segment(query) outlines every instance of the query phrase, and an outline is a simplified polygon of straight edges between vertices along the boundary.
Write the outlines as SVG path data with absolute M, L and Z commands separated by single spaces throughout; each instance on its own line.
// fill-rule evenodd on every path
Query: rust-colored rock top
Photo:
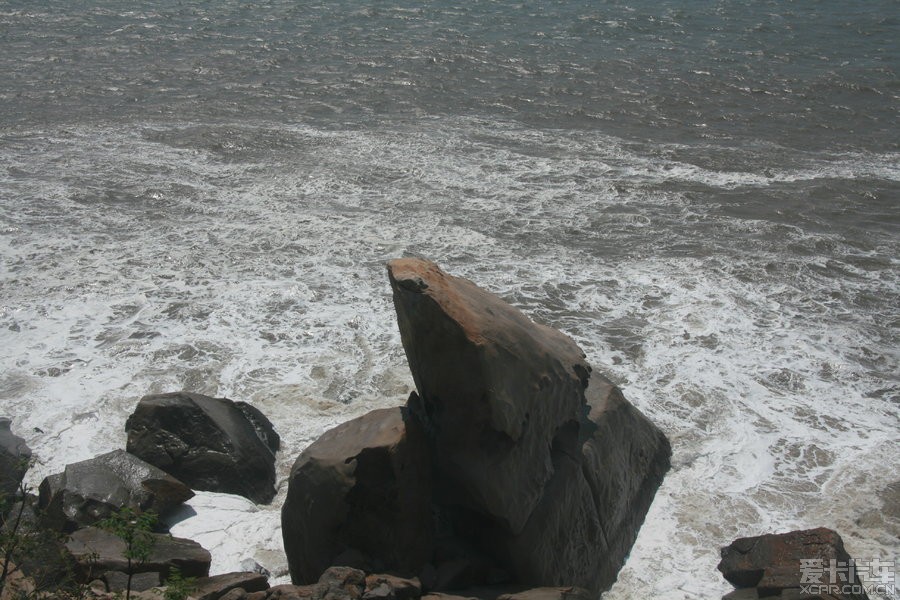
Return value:
M 584 391 L 591 371 L 580 348 L 564 333 L 532 322 L 522 312 L 464 278 L 450 276 L 430 261 L 409 258 L 391 261 L 388 265 L 401 337 L 422 406 L 420 416 L 436 444 L 441 467 L 455 485 L 459 503 L 502 520 L 510 531 L 520 531 L 534 508 L 553 470 L 550 449 L 563 441 L 555 438 L 577 432 L 577 427 L 563 430 L 564 423 L 577 423 L 585 412 Z

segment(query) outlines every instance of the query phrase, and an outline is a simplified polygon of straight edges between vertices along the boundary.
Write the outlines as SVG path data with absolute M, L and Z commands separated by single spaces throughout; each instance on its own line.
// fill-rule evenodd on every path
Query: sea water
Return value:
M 377 407 L 401 405 L 413 387 L 397 330 L 384 263 L 395 256 L 424 256 L 498 294 L 533 318 L 572 335 L 596 369 L 616 381 L 630 400 L 665 430 L 674 447 L 673 463 L 610 598 L 716 598 L 731 589 L 715 570 L 719 548 L 739 536 L 821 526 L 837 529 L 856 558 L 897 561 L 900 528 L 900 383 L 898 379 L 898 251 L 900 247 L 900 20 L 897 1 L 770 1 L 324 2 L 0 1 L 0 409 L 41 460 L 27 477 L 31 485 L 72 462 L 125 446 L 124 422 L 142 394 L 184 389 L 251 402 L 271 418 L 284 441 L 277 459 L 280 494 L 270 507 L 219 494 L 200 493 L 172 530 L 212 549 L 214 573 L 259 565 L 286 582 L 278 512 L 295 455 L 327 428 Z

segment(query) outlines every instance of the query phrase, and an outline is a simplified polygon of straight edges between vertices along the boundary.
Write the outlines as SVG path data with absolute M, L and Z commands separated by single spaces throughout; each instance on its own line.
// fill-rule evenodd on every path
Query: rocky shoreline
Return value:
M 670 463 L 670 441 L 608 380 L 592 370 L 580 348 L 566 334 L 535 323 L 496 296 L 422 259 L 391 260 L 388 270 L 402 341 L 416 387 L 404 406 L 373 411 L 326 432 L 298 456 L 291 471 L 282 512 L 282 529 L 292 584 L 270 587 L 264 573 L 245 572 L 209 577 L 210 553 L 194 542 L 171 537 L 163 530 L 148 533 L 153 552 L 135 565 L 122 538 L 103 525 L 121 510 L 165 516 L 200 490 L 237 494 L 264 505 L 275 497 L 275 457 L 280 439 L 266 416 L 249 404 L 184 392 L 144 396 L 126 423 L 127 447 L 74 464 L 42 481 L 37 499 L 26 496 L 21 482 L 31 455 L 26 445 L 0 420 L 0 480 L 6 502 L 3 528 L 16 536 L 52 532 L 40 546 L 40 559 L 7 551 L 18 578 L 2 591 L 56 589 L 73 581 L 85 595 L 151 590 L 172 581 L 173 574 L 193 579 L 191 596 L 202 600 L 281 599 L 447 600 L 457 597 L 490 600 L 547 600 L 598 597 L 615 582 Z M 737 542 L 723 551 L 722 573 L 740 589 L 726 598 L 782 597 L 865 599 L 866 594 L 805 595 L 799 560 L 849 560 L 838 535 L 821 530 L 815 551 L 793 542 L 809 532 L 797 532 L 785 542 Z

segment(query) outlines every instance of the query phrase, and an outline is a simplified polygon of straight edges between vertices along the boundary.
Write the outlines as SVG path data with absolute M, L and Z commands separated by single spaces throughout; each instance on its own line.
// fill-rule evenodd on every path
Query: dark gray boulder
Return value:
M 446 508 L 458 532 L 492 555 L 516 583 L 538 586 L 578 586 L 596 594 L 611 586 L 635 539 L 658 486 L 670 464 L 671 449 L 664 435 L 606 379 L 592 372 L 581 350 L 567 335 L 532 322 L 519 311 L 469 281 L 448 275 L 431 262 L 404 258 L 388 265 L 401 336 L 418 391 L 409 407 L 426 432 L 435 458 L 435 503 Z
M 670 462 L 671 449 L 664 435 L 606 379 L 592 372 L 580 348 L 565 334 L 534 323 L 516 309 L 467 280 L 447 275 L 431 262 L 404 258 L 387 265 L 401 336 L 416 387 L 405 408 L 375 411 L 327 432 L 300 455 L 294 465 L 281 520 L 293 583 L 311 584 L 328 565 L 346 565 L 418 576 L 425 591 L 486 589 L 500 584 L 529 588 L 546 587 L 544 594 L 596 595 L 611 586 L 632 545 Z M 389 599 L 395 592 L 383 581 L 366 589 L 367 600 Z
M 128 561 L 125 556 L 126 546 L 123 540 L 111 532 L 95 527 L 85 527 L 72 533 L 65 546 L 76 566 L 75 573 L 79 581 L 86 582 L 93 580 L 100 574 L 112 571 L 128 572 Z M 160 581 L 165 581 L 169 576 L 173 568 L 177 567 L 183 577 L 208 577 L 211 557 L 208 551 L 194 541 L 161 534 L 150 534 L 151 544 L 151 551 L 148 559 L 138 564 L 132 564 L 132 568 L 135 573 L 158 573 Z
M 432 544 L 431 517 L 431 494 L 428 452 L 421 431 L 408 425 L 406 411 L 400 408 L 376 410 L 328 431 L 299 455 L 292 468 L 287 497 L 282 509 L 282 532 L 293 584 L 308 584 L 316 582 L 327 568 L 333 565 L 353 565 L 414 575 L 430 557 Z
M 269 503 L 275 495 L 275 454 L 279 445 L 279 438 L 268 419 L 258 410 L 244 403 L 185 392 L 144 396 L 126 423 L 128 451 L 180 479 L 195 489 L 237 494 L 259 503 Z
M 39 507 L 43 512 L 42 518 L 45 526 L 68 532 L 80 527 L 94 524 L 126 506 L 138 511 L 154 511 L 161 516 L 195 495 L 185 484 L 161 470 L 122 450 L 116 450 L 91 459 L 67 465 L 63 472 L 49 476 L 42 481 L 39 488 Z
M 573 443 L 569 438 L 578 434 L 577 424 L 585 413 L 584 394 L 590 370 L 581 350 L 569 337 L 556 330 L 534 323 L 518 310 L 467 280 L 447 275 L 434 264 L 417 258 L 390 261 L 388 269 L 401 337 L 421 403 L 416 415 L 425 427 L 432 442 L 443 499 L 490 517 L 511 533 L 520 533 L 539 502 L 553 473 L 552 448 Z
M 13 434 L 10 428 L 12 421 L 8 418 L 0 418 L 0 496 L 7 498 L 12 498 L 16 496 L 31 457 L 31 451 L 23 439 Z
M 577 586 L 595 591 L 608 589 L 614 582 L 634 542 L 657 489 L 669 467 L 671 449 L 665 436 L 622 396 L 620 390 L 595 372 L 585 393 L 590 410 L 587 422 L 580 426 L 587 438 L 578 449 L 558 449 L 553 454 L 554 473 L 544 490 L 542 498 L 522 532 L 511 536 L 498 527 L 485 528 L 484 544 L 500 556 L 518 583 L 548 586 Z

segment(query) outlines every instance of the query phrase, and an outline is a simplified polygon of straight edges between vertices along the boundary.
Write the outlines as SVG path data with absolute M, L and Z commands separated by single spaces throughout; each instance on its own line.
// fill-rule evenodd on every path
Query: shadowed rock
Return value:
M 0 495 L 9 498 L 14 497 L 28 467 L 28 463 L 31 458 L 31 451 L 23 439 L 13 434 L 10 428 L 11 420 L 7 418 L 0 418 Z
M 269 503 L 275 495 L 275 452 L 278 448 L 279 439 L 270 422 L 255 408 L 223 398 L 216 398 L 185 392 L 144 396 L 126 423 L 128 451 L 180 479 L 194 489 L 237 494 L 259 503 Z
M 478 536 L 479 546 L 488 550 L 511 575 L 513 582 L 539 586 L 579 586 L 595 593 L 610 588 L 631 548 L 656 491 L 670 465 L 671 448 L 664 435 L 606 379 L 592 372 L 579 347 L 561 332 L 533 323 L 516 309 L 464 279 L 449 276 L 432 263 L 414 258 L 392 261 L 388 266 L 401 335 L 421 400 L 410 404 L 413 414 L 421 420 L 431 442 L 438 470 L 436 503 L 462 509 L 455 514 L 456 529 Z
M 292 468 L 287 496 L 282 511 L 282 531 L 292 579 L 295 584 L 315 583 L 326 568 L 335 564 L 349 564 L 346 558 L 352 555 L 376 569 L 415 574 L 430 556 L 432 541 L 430 514 L 431 491 L 427 449 L 421 434 L 415 426 L 407 427 L 404 409 L 394 408 L 373 411 L 330 430 L 300 454 Z
M 109 531 L 94 527 L 87 527 L 73 532 L 65 546 L 77 565 L 76 574 L 82 582 L 91 581 L 97 574 L 112 571 L 128 572 L 128 561 L 125 556 L 126 546 L 124 541 Z M 150 534 L 152 541 L 151 551 L 148 560 L 132 565 L 135 573 L 160 573 L 160 580 L 167 580 L 173 567 L 177 567 L 184 577 L 204 577 L 208 575 L 211 558 L 209 553 L 196 542 L 163 534 Z
M 441 496 L 452 502 L 489 516 L 513 534 L 521 532 L 553 474 L 552 448 L 561 445 L 573 445 L 579 431 L 576 425 L 586 414 L 583 392 L 591 372 L 582 351 L 569 337 L 556 330 L 534 323 L 518 310 L 467 280 L 447 275 L 434 264 L 417 258 L 390 261 L 388 269 L 401 337 L 421 403 L 416 415 L 428 430 L 440 475 Z
M 163 471 L 122 450 L 116 450 L 91 459 L 67 465 L 63 472 L 49 476 L 42 481 L 39 488 L 39 506 L 43 511 L 43 520 L 46 526 L 63 531 L 72 531 L 76 528 L 94 524 L 126 506 L 138 511 L 153 511 L 162 515 L 194 496 L 193 492 L 184 484 Z
M 388 269 L 404 349 L 417 387 L 404 410 L 375 411 L 326 433 L 296 459 L 282 516 L 285 546 L 294 583 L 311 583 L 329 563 L 359 566 L 371 571 L 421 568 L 420 580 L 427 591 L 474 590 L 507 583 L 515 588 L 549 586 L 542 594 L 597 594 L 611 586 L 633 543 L 669 463 L 671 451 L 667 439 L 603 377 L 592 374 L 580 348 L 567 335 L 533 322 L 519 311 L 469 281 L 448 275 L 425 260 L 405 259 L 389 262 Z M 369 600 L 389 599 L 394 591 L 380 582 L 366 591 Z

